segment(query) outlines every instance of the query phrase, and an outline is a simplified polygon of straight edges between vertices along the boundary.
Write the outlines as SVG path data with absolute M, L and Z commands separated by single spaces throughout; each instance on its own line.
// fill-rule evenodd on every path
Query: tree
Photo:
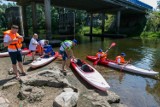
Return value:
M 160 0 L 158 0 L 157 3 L 157 8 L 160 9 Z

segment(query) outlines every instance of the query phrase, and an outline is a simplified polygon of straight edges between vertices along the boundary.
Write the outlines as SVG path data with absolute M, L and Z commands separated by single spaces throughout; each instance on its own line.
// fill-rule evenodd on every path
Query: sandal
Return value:
M 26 76 L 28 74 L 24 72 L 20 74 L 23 76 Z
M 16 79 L 19 80 L 20 80 L 20 76 L 16 76 Z

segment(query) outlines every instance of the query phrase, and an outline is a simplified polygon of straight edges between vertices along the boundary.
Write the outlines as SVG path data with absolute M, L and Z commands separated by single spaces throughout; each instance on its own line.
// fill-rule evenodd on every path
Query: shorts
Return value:
M 62 57 L 63 60 L 67 60 L 68 57 L 65 51 L 61 51 L 60 49 L 59 53 L 63 56 Z
M 16 64 L 18 62 L 16 61 L 21 62 L 22 62 L 22 56 L 21 51 L 18 51 L 14 52 L 9 52 L 10 57 L 12 62 L 12 64 Z

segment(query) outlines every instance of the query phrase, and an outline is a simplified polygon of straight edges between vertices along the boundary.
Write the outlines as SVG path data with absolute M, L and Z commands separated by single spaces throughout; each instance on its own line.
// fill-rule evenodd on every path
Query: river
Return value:
M 76 57 L 84 60 L 92 64 L 92 62 L 88 61 L 86 58 L 87 55 L 95 55 L 99 48 L 101 48 L 105 51 L 109 47 L 112 42 L 116 42 L 116 46 L 110 49 L 108 53 L 108 58 L 113 59 L 122 52 L 126 52 L 126 56 L 125 58 L 126 60 L 131 58 L 132 60 L 132 64 L 138 67 L 146 69 L 151 69 L 155 71 L 160 72 L 160 40 L 144 40 L 136 38 L 118 39 L 109 39 L 105 38 L 104 42 L 101 42 L 100 38 L 94 38 L 92 43 L 90 43 L 88 37 L 87 39 L 84 37 L 79 40 L 79 44 L 74 48 L 74 53 Z M 113 91 L 118 94 L 121 98 L 121 102 L 125 104 L 129 107 L 159 107 L 160 105 L 160 81 L 156 79 L 140 75 L 131 74 L 123 71 L 117 70 L 103 66 L 101 66 L 97 65 L 96 68 L 103 76 L 110 85 L 111 86 L 110 90 Z

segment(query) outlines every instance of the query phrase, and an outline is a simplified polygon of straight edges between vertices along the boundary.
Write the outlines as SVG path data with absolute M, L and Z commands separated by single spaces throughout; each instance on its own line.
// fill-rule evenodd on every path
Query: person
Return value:
M 8 50 L 9 54 L 12 64 L 13 71 L 15 74 L 17 79 L 18 79 L 19 81 L 20 77 L 17 67 L 17 62 L 18 60 L 18 65 L 22 73 L 22 75 L 26 75 L 26 74 L 23 68 L 22 59 L 21 49 L 22 45 L 23 37 L 18 34 L 17 31 L 18 33 L 18 28 L 20 28 L 16 25 L 12 25 L 11 28 L 11 30 L 8 30 L 4 32 L 4 39 L 3 41 L 4 47 L 8 47 Z
M 106 60 L 107 56 L 107 53 L 105 51 L 104 53 L 102 49 L 99 49 L 97 54 L 96 55 L 99 60 Z
M 47 40 L 45 40 L 43 48 L 44 48 L 44 55 L 43 55 L 40 57 L 49 58 L 51 56 L 55 55 L 55 52 L 53 50 L 51 45 L 49 45 L 49 41 Z
M 119 56 L 116 57 L 116 63 L 119 64 L 126 64 L 127 62 L 127 60 L 126 62 L 124 56 L 125 58 L 126 54 L 122 52 Z
M 67 59 L 73 58 L 74 59 L 75 59 L 72 48 L 77 44 L 77 40 L 75 38 L 74 40 L 70 41 L 72 40 L 66 40 L 63 42 L 61 44 L 59 51 L 62 56 L 63 61 L 62 62 L 62 70 L 61 71 L 65 72 L 66 71 L 65 68 L 66 63 Z
M 32 60 L 36 59 L 34 58 L 36 53 L 36 49 L 37 45 L 39 45 L 38 41 L 37 43 L 38 35 L 39 34 L 34 33 L 32 39 L 30 40 L 29 49 L 31 51 L 32 55 Z
M 36 52 L 40 54 L 38 55 L 43 55 L 44 48 L 45 42 L 47 40 L 43 39 L 38 41 L 39 45 L 37 45 L 36 49 L 37 47 L 37 51 Z

